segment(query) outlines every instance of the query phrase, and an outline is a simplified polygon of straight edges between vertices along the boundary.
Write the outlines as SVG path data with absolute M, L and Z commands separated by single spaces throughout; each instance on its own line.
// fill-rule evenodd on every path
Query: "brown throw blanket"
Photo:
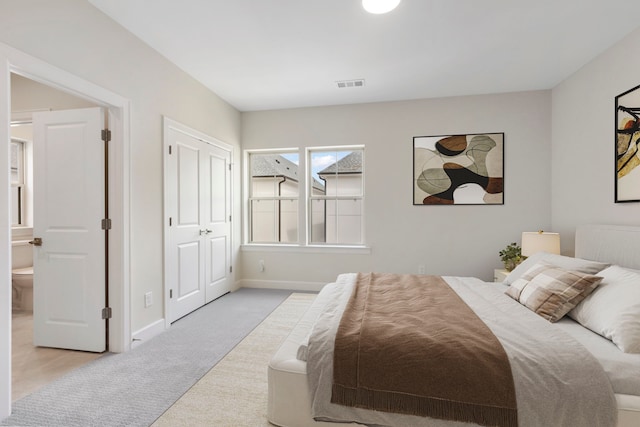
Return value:
M 482 321 L 440 277 L 372 273 L 359 274 L 355 288 L 341 320 L 335 340 L 334 372 L 331 402 L 348 406 L 496 426 L 517 426 L 517 410 L 514 383 L 508 358 L 500 342 Z

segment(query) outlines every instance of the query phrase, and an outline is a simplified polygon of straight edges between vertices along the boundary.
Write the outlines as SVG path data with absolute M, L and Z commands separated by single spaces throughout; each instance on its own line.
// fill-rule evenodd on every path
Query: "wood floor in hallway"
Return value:
M 103 354 L 51 348 L 37 347 L 33 346 L 33 313 L 14 309 L 12 315 L 12 401 L 18 400 L 68 372 L 101 356 Z

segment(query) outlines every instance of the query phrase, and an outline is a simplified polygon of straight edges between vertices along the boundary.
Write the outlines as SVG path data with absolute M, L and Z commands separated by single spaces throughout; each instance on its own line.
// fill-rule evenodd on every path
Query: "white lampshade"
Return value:
M 381 14 L 389 12 L 397 7 L 401 0 L 362 0 L 362 4 L 364 9 L 368 12 L 374 14 Z
M 556 233 L 539 231 L 537 232 L 522 232 L 522 238 L 521 251 L 522 255 L 527 257 L 542 251 L 554 254 L 560 254 L 560 234 Z

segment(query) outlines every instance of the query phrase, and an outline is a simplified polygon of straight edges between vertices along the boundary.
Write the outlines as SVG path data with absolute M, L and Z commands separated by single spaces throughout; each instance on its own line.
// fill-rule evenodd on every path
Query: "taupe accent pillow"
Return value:
M 555 322 L 559 320 L 579 303 L 596 288 L 603 278 L 580 272 L 562 269 L 553 265 L 542 262 L 535 265 L 528 270 L 518 279 L 512 283 L 505 293 L 531 310 L 551 322 Z
M 542 262 L 556 266 L 563 269 L 580 272 L 588 274 L 596 274 L 609 266 L 609 264 L 588 260 L 543 252 L 538 252 L 527 258 L 514 269 L 510 273 L 504 281 L 504 283 L 510 285 L 523 275 L 525 272 L 535 265 Z

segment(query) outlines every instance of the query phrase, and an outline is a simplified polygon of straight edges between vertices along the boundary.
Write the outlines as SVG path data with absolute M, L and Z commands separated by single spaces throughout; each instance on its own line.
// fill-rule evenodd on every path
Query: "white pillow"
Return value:
M 542 252 L 537 252 L 522 262 L 513 270 L 509 274 L 504 281 L 505 284 L 511 284 L 521 277 L 524 273 L 535 265 L 543 261 L 558 267 L 562 269 L 576 271 L 583 273 L 592 275 L 597 273 L 609 266 L 609 264 L 577 258 Z
M 598 273 L 603 279 L 599 287 L 572 310 L 568 315 L 587 328 L 611 340 L 625 353 L 640 353 L 640 272 L 613 265 Z

